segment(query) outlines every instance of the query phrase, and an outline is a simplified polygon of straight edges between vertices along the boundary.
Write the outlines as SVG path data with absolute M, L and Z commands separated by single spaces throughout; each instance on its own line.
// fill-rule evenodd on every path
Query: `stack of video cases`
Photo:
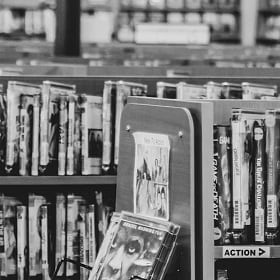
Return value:
M 259 84 L 246 82 L 241 83 L 241 84 L 225 82 L 221 83 L 210 81 L 203 85 L 193 84 L 188 83 L 184 82 L 174 83 L 168 83 L 160 81 L 157 84 L 157 97 L 160 98 L 178 99 L 182 100 L 197 99 L 238 99 L 251 100 L 255 99 L 268 100 L 278 100 L 279 98 L 276 85 Z
M 280 110 L 252 111 L 237 109 L 232 109 L 231 126 L 224 126 L 216 125 L 214 128 L 213 189 L 214 197 L 214 224 L 215 232 L 214 236 L 216 245 L 242 244 L 280 244 L 279 204 L 280 182 L 279 171 L 280 163 Z
M 130 279 L 134 276 L 149 280 L 159 280 L 163 279 L 170 261 L 173 255 L 180 226 L 173 223 L 151 218 L 138 215 L 123 211 L 123 212 L 113 214 L 110 225 L 96 259 L 95 264 L 89 278 L 90 280 L 113 279 Z M 122 267 L 116 266 L 116 262 L 126 264 Z
M 16 197 L 0 194 L 0 238 L 1 242 L 0 251 L 0 272 L 1 278 L 25 280 L 35 277 L 39 279 L 46 280 L 51 279 L 54 272 L 55 268 L 62 259 L 67 258 L 74 260 L 93 267 L 97 253 L 102 243 L 109 224 L 113 209 L 111 206 L 104 205 L 103 192 L 95 192 L 92 202 L 79 195 L 58 193 L 51 198 L 38 194 L 30 193 L 20 200 Z M 61 267 L 57 276 L 78 277 L 75 279 L 88 280 L 88 271 L 76 265 L 70 263 Z
M 6 95 L 1 87 L 0 104 L 0 175 L 19 175 L 23 176 L 54 175 L 92 175 L 111 174 L 115 173 L 118 162 L 120 119 L 121 113 L 129 95 L 147 96 L 147 85 L 119 81 L 115 82 L 105 82 L 103 97 L 81 93 L 77 93 L 75 85 L 46 81 L 39 85 L 14 81 L 9 81 Z

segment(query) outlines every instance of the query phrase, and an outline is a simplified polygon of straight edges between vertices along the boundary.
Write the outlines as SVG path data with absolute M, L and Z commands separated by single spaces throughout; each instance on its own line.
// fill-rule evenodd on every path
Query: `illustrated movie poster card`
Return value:
M 154 217 L 160 218 L 165 220 L 169 220 L 169 166 L 170 144 L 168 135 L 137 132 L 133 133 L 135 141 L 135 154 L 134 177 L 133 189 L 134 203 L 134 213 Z

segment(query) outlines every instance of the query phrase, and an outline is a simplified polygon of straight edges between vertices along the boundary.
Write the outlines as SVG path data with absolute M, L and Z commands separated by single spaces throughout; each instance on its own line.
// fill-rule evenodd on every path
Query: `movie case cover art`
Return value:
M 133 189 L 134 209 L 134 213 L 159 218 L 165 220 L 169 220 L 169 169 L 170 147 L 170 143 L 168 135 L 137 132 L 133 133 L 135 144 L 135 154 L 134 177 Z
M 7 89 L 7 133 L 6 156 L 6 163 L 5 167 L 7 175 L 18 175 L 19 168 L 20 140 L 20 96 L 25 94 L 28 95 L 41 95 L 41 86 L 32 84 L 24 83 L 13 81 L 9 81 Z
M 162 225 L 166 222 L 158 223 L 139 215 L 133 215 L 122 212 L 119 222 L 114 228 L 113 238 L 110 231 L 109 233 L 111 241 L 107 243 L 106 253 L 102 252 L 104 256 L 102 263 L 96 262 L 95 266 L 100 267 L 96 274 L 91 274 L 90 280 L 106 280 L 110 279 L 119 280 L 124 280 L 131 279 L 132 276 L 137 276 L 146 279 L 150 279 L 162 253 L 165 246 L 169 248 L 171 244 L 167 244 L 166 241 L 171 232 L 169 225 Z

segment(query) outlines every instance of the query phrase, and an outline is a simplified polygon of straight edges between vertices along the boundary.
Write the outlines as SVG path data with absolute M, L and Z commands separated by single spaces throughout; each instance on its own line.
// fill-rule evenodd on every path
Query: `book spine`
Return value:
M 27 213 L 27 207 L 22 205 L 18 205 L 20 206 L 17 206 L 17 279 L 19 280 L 23 280 L 27 279 L 28 275 L 27 260 Z
M 40 95 L 36 95 L 34 96 L 33 115 L 33 131 L 32 136 L 33 134 L 32 147 L 32 160 L 31 175 L 34 176 L 38 176 L 39 168 L 39 156 L 40 138 L 39 140 L 40 134 Z
M 58 151 L 58 175 L 63 177 L 66 173 L 66 161 L 67 155 L 66 157 L 67 149 L 67 137 L 68 113 L 67 108 L 68 103 L 67 96 L 61 96 L 59 102 L 59 130 Z
M 75 101 L 73 97 L 71 97 L 69 98 L 68 109 L 68 128 L 67 147 L 67 167 L 66 174 L 69 175 L 74 175 L 75 172 L 74 167 L 74 149 L 75 129 Z
M 265 243 L 265 132 L 264 123 L 260 124 L 256 123 L 253 129 L 253 134 L 254 164 L 254 184 L 255 202 L 254 217 L 255 233 L 254 235 L 256 243 Z

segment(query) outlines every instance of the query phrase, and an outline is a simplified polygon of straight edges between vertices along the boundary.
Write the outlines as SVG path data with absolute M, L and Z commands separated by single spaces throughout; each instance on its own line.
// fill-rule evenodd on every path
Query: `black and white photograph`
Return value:
M 2 280 L 136 280 L 279 280 L 280 261 L 280 0 L 0 0 L 0 276 Z M 167 235 L 160 249 L 152 246 L 157 244 L 156 237 L 150 231 L 161 224 L 169 223 L 177 229 Z M 146 225 L 140 230 L 137 226 L 142 218 Z M 125 225 L 124 216 L 135 219 Z M 157 249 L 159 254 L 152 260 Z

